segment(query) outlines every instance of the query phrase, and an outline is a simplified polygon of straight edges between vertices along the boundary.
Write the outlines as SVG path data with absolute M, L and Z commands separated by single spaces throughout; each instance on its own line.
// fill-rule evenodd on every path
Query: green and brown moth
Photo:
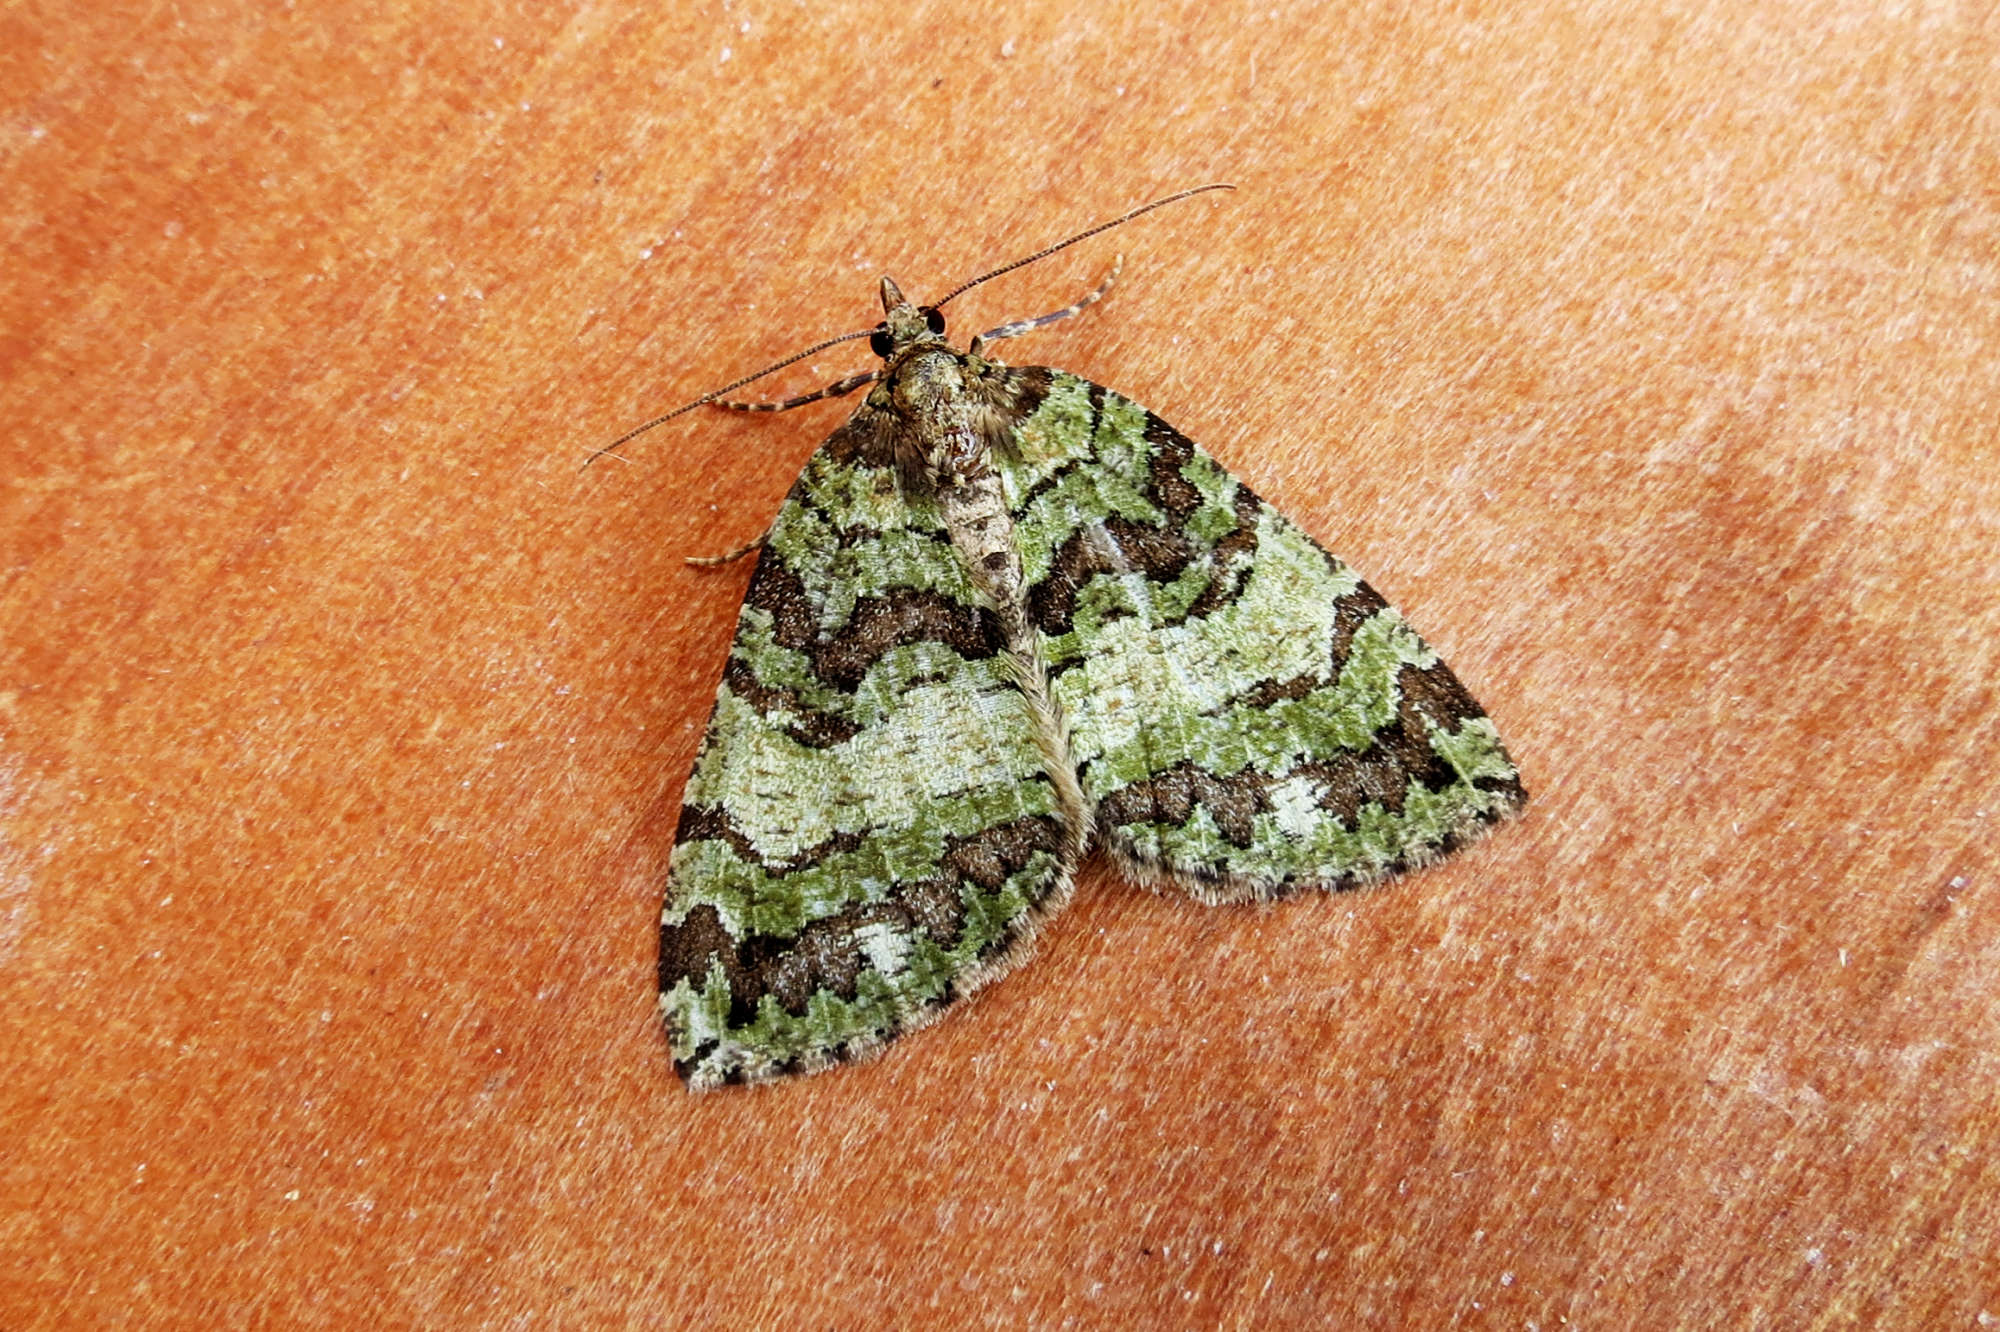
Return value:
M 861 406 L 810 458 L 762 543 L 707 733 L 684 796 L 662 918 L 660 998 L 676 1068 L 693 1090 L 805 1073 L 871 1053 L 1014 966 L 1094 845 L 1136 881 L 1222 904 L 1370 883 L 1449 854 L 1521 808 L 1526 794 L 1492 724 L 1450 670 L 1371 587 L 1161 418 L 1099 385 L 1055 369 L 1002 365 L 986 348 L 1092 303 L 988 331 L 960 351 L 946 342 L 941 306 L 970 287 L 1198 189 L 1152 203 L 916 307 L 884 277 L 882 323 L 866 334 L 881 365 L 772 410 L 872 386 Z

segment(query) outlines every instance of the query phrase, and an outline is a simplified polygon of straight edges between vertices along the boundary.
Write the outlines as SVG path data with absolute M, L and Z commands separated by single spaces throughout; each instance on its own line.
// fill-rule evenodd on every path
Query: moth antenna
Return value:
M 705 394 L 686 404 L 653 419 L 629 431 L 609 444 L 592 452 L 581 466 L 586 467 L 600 457 L 610 454 L 632 439 L 687 412 L 711 402 L 754 381 L 843 342 L 870 336 L 872 329 L 852 332 L 828 339 L 724 386 Z
M 931 304 L 930 308 L 939 309 L 965 291 L 1019 268 L 1029 265 L 1102 232 L 1114 228 L 1161 207 L 1206 192 L 1236 189 L 1231 183 L 1213 183 L 1181 191 L 1150 202 L 1109 221 L 1099 224 L 1027 256 L 969 280 Z M 871 335 L 874 329 L 851 332 L 828 339 L 713 391 L 636 427 L 610 443 L 592 452 L 581 466 L 586 467 L 599 458 L 612 453 L 634 438 L 687 412 L 714 401 L 724 395 L 837 344 Z
M 967 281 L 930 305 L 932 309 L 940 309 L 955 297 L 976 286 L 1012 271 L 1038 261 L 1070 246 L 1164 206 L 1202 193 L 1219 190 L 1233 190 L 1236 186 L 1226 183 L 1214 183 L 1181 191 L 1145 204 L 1109 221 L 1099 224 L 1030 255 Z

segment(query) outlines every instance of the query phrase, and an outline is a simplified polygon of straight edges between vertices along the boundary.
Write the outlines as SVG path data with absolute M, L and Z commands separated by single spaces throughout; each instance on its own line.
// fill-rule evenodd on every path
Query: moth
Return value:
M 870 1054 L 1012 968 L 1070 894 L 1076 868 L 1094 846 L 1137 882 L 1219 905 L 1371 883 L 1449 854 L 1521 808 L 1526 793 L 1493 725 L 1446 665 L 1375 591 L 1157 414 L 1064 370 L 1003 365 L 988 347 L 1091 305 L 1112 279 L 1076 305 L 950 345 L 941 308 L 966 289 L 1208 186 L 1158 200 L 917 306 L 884 276 L 880 325 L 817 346 L 642 426 L 627 438 L 846 338 L 868 337 L 879 366 L 767 411 L 869 388 L 858 410 L 814 452 L 762 541 L 705 738 L 685 790 L 663 907 L 659 999 L 677 1071 L 694 1091 L 809 1072 Z

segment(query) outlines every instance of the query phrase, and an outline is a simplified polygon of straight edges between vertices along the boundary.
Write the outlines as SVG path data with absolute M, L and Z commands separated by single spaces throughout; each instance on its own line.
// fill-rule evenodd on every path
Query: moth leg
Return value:
M 742 402 L 730 400 L 716 400 L 714 406 L 739 412 L 777 412 L 789 410 L 821 400 L 845 395 L 877 379 L 880 372 L 872 370 L 853 375 L 828 385 L 812 393 L 776 402 Z M 731 563 L 761 549 L 770 537 L 769 527 L 758 537 L 740 547 L 721 555 L 684 557 L 687 564 L 699 567 L 717 567 Z
M 722 566 L 733 562 L 761 549 L 768 542 L 771 530 L 768 526 L 758 537 L 740 547 L 721 555 L 684 557 L 684 562 L 691 566 L 709 568 Z
M 842 379 L 811 393 L 776 402 L 749 402 L 730 400 L 718 400 L 712 405 L 737 412 L 777 412 L 789 410 L 821 400 L 843 396 L 873 381 L 878 377 L 879 371 L 871 370 Z
M 1112 267 L 1096 289 L 1069 306 L 1037 317 L 1007 323 L 979 335 L 973 339 L 969 347 L 970 355 L 980 355 L 985 344 L 1022 335 L 1081 312 L 1100 301 L 1110 290 L 1122 270 L 1123 254 L 1116 256 Z

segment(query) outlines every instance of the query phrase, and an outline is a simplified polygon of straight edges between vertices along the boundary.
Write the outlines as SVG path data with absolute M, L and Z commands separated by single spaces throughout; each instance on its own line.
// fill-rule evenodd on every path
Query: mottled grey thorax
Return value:
M 885 407 L 895 416 L 900 434 L 918 458 L 933 485 L 942 490 L 966 483 L 986 469 L 984 435 L 980 427 L 984 406 L 970 381 L 966 356 L 941 342 L 915 348 L 893 368 L 884 386 Z
M 973 359 L 941 342 L 924 342 L 901 355 L 869 402 L 892 419 L 896 455 L 907 477 L 915 472 L 922 493 L 936 503 L 952 544 L 984 599 L 1009 622 L 1020 618 L 1021 574 L 1012 518 L 1005 503 L 999 477 L 990 464 L 989 448 L 991 408 L 978 382 Z

